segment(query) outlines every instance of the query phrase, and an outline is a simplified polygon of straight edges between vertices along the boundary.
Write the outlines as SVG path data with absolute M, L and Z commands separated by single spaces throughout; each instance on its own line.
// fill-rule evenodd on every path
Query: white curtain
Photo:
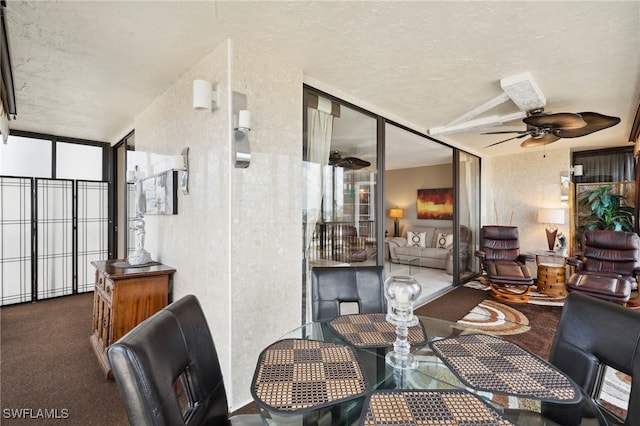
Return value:
M 308 129 L 307 160 L 304 165 L 304 179 L 306 190 L 305 210 L 306 214 L 306 247 L 308 250 L 317 221 L 320 217 L 324 186 L 323 181 L 323 173 L 324 169 L 328 164 L 331 142 L 333 122 L 333 117 L 331 114 L 331 105 L 330 101 L 319 98 L 318 105 L 318 109 L 308 108 L 308 121 L 307 125 Z
M 2 139 L 4 144 L 6 144 L 8 140 L 9 132 L 9 119 L 8 114 L 6 114 L 3 107 L 2 102 L 0 102 L 0 132 L 2 135 Z
M 306 195 L 303 208 L 306 214 L 305 247 L 305 252 L 307 259 L 316 224 L 321 215 L 322 201 L 324 189 L 323 175 L 325 167 L 328 165 L 333 127 L 333 116 L 331 112 L 331 101 L 318 97 L 318 108 L 308 108 L 307 114 L 308 120 L 307 127 L 308 131 L 307 140 L 307 161 L 303 162 L 303 179 Z M 307 305 L 306 314 L 308 320 L 311 314 L 311 295 L 310 268 L 307 263 L 306 297 Z

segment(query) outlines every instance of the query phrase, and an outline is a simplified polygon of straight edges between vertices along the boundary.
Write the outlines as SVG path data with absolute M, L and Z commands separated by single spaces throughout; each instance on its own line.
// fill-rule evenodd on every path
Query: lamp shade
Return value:
M 538 212 L 538 223 L 549 224 L 564 224 L 565 213 L 563 209 L 540 209 Z
M 389 212 L 389 217 L 392 218 L 396 219 L 403 218 L 404 216 L 404 210 L 396 207 L 397 208 L 391 208 Z

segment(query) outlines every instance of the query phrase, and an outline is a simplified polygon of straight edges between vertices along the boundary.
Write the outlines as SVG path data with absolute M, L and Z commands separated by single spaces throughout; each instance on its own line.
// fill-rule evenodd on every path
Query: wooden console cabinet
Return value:
M 167 266 L 157 263 L 142 267 L 128 265 L 125 260 L 112 260 L 91 262 L 96 269 L 92 327 L 93 332 L 90 338 L 91 345 L 107 378 L 112 378 L 111 370 L 106 351 L 108 347 L 145 319 L 169 304 L 171 277 L 176 270 Z

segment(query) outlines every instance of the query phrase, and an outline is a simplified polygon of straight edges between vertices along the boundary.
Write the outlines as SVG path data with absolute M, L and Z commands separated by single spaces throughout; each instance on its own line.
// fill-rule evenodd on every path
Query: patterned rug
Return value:
M 516 309 L 490 299 L 485 299 L 476 306 L 465 316 L 456 322 L 471 326 L 480 330 L 489 332 L 495 335 L 510 335 L 524 333 L 530 330 L 529 319 L 522 313 Z
M 528 294 L 529 298 L 528 304 L 542 305 L 551 306 L 563 306 L 566 297 L 557 297 L 551 296 L 538 292 L 536 286 L 532 286 L 532 287 Z M 477 281 L 472 281 L 463 285 L 466 287 L 488 291 L 490 290 L 490 286 L 482 281 L 485 279 L 481 278 Z

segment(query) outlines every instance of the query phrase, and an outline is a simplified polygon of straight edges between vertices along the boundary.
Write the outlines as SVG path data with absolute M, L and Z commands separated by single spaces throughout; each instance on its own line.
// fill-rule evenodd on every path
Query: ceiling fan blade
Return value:
M 358 170 L 370 166 L 371 164 L 370 162 L 354 157 L 346 157 L 339 161 L 339 166 L 353 170 Z
M 541 146 L 549 144 L 555 142 L 561 138 L 554 134 L 550 133 L 540 137 L 533 137 L 526 140 L 521 143 L 521 147 L 525 148 Z
M 580 114 L 568 113 L 556 113 L 554 114 L 550 114 L 532 115 L 523 119 L 524 123 L 540 128 L 557 129 L 579 129 L 587 126 L 587 122 L 582 118 Z
M 502 134 L 519 133 L 517 134 L 529 133 L 529 131 L 527 130 L 523 130 L 521 131 L 498 131 L 481 133 L 482 135 L 497 134 Z
M 584 136 L 616 125 L 621 121 L 619 117 L 607 116 L 599 113 L 591 112 L 583 112 L 579 113 L 587 124 L 585 127 L 578 129 L 571 130 L 565 129 L 559 129 L 553 133 L 563 138 L 572 138 Z
M 528 132 L 521 134 L 517 136 L 512 137 L 498 142 L 496 142 L 487 146 L 484 147 L 487 148 L 488 148 L 502 143 L 516 139 L 518 139 L 529 135 L 533 132 L 530 131 L 526 131 Z

